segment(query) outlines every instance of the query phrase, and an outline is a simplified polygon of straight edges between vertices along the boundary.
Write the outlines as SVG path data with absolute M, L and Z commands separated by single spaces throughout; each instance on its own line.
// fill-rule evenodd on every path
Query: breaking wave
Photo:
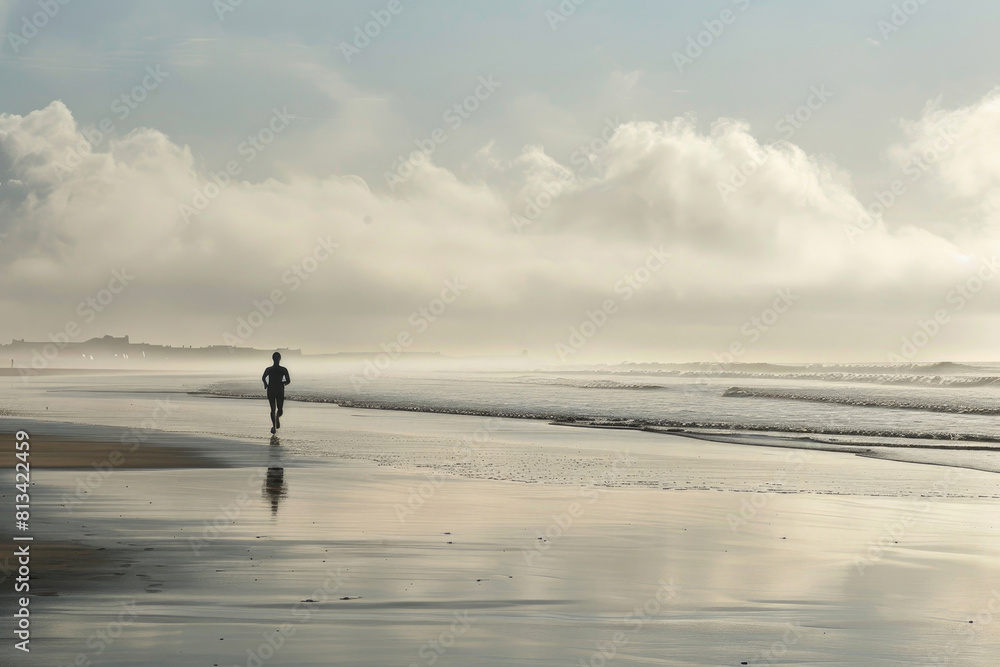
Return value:
M 928 364 L 807 364 L 793 365 L 763 364 L 657 364 L 627 365 L 595 370 L 563 371 L 566 375 L 599 373 L 614 376 L 685 379 L 708 378 L 797 382 L 819 382 L 898 386 L 965 388 L 1000 385 L 1000 377 L 994 369 L 949 362 Z
M 683 373 L 734 373 L 770 375 L 801 374 L 811 375 L 835 373 L 883 375 L 913 374 L 920 375 L 947 375 L 989 372 L 985 367 L 953 362 L 914 363 L 836 364 L 815 364 L 734 363 L 730 364 L 699 362 L 674 364 L 658 363 L 629 363 L 612 366 L 595 367 L 593 372 L 630 374 Z
M 823 394 L 800 391 L 760 388 L 732 387 L 723 392 L 724 397 L 789 400 L 889 409 L 915 410 L 953 414 L 986 415 L 1000 415 L 1000 407 L 988 405 L 953 404 L 906 398 L 895 398 L 882 396 L 840 395 Z M 982 386 L 980 385 L 963 385 L 967 386 Z
M 663 390 L 668 388 L 663 385 L 644 383 L 630 383 L 611 380 L 575 380 L 564 378 L 517 377 L 512 380 L 519 383 L 546 386 L 555 386 L 588 389 L 633 390 Z

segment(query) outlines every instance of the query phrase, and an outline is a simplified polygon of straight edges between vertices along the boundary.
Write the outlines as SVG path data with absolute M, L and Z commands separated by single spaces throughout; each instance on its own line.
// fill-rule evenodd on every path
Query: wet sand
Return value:
M 31 438 L 30 463 L 33 468 L 56 469 L 79 469 L 91 471 L 95 466 L 109 466 L 122 469 L 155 469 L 224 467 L 227 463 L 206 455 L 199 449 L 164 446 L 151 443 L 107 442 L 68 439 L 44 435 Z M 5 460 L 14 460 L 15 441 L 11 434 L 7 434 L 0 448 L 0 455 Z
M 193 447 L 182 447 L 135 441 L 126 431 L 118 442 L 85 438 L 77 439 L 52 435 L 44 430 L 56 430 L 53 425 L 44 425 L 41 432 L 33 427 L 28 459 L 34 476 L 30 489 L 32 501 L 37 501 L 38 478 L 53 470 L 72 471 L 76 482 L 73 488 L 66 490 L 47 514 L 53 517 L 63 516 L 63 526 L 56 521 L 49 539 L 31 543 L 31 595 L 43 597 L 55 596 L 72 591 L 86 591 L 101 587 L 100 573 L 108 562 L 108 547 L 89 543 L 94 534 L 89 532 L 72 541 L 67 540 L 75 509 L 89 500 L 88 496 L 117 471 L 141 469 L 149 470 L 219 468 L 227 465 L 224 459 L 212 457 Z M 25 543 L 15 542 L 5 530 L 5 539 L 0 542 L 0 581 L 5 586 L 4 595 L 11 592 L 18 563 L 15 551 Z M 0 451 L 4 460 L 15 462 L 15 433 L 5 431 Z M 13 509 L 14 480 L 5 478 L 5 487 L 0 494 L 6 508 Z M 14 597 L 5 595 L 1 604 L 5 622 L 14 610 Z M 42 525 L 51 524 L 43 519 Z
M 995 486 L 995 475 L 813 452 L 807 470 L 819 480 L 872 476 L 906 480 L 928 492 L 904 497 L 787 493 L 760 483 L 758 493 L 619 486 L 615 474 L 636 475 L 630 455 L 616 454 L 606 432 L 570 429 L 581 453 L 595 456 L 583 483 L 545 484 L 484 479 L 430 466 L 423 448 L 416 456 L 381 463 L 344 457 L 317 461 L 289 453 L 283 441 L 229 442 L 214 460 L 203 439 L 176 435 L 140 444 L 142 466 L 116 469 L 78 501 L 69 503 L 92 462 L 115 446 L 111 430 L 74 429 L 88 436 L 76 441 L 42 433 L 66 427 L 36 425 L 36 443 L 52 442 L 52 465 L 32 480 L 34 664 L 177 665 L 514 665 L 645 664 L 681 665 L 818 664 L 828 665 L 991 664 L 1000 633 L 993 617 L 1000 609 L 1000 530 L 995 499 L 974 497 L 970 492 Z M 784 452 L 731 444 L 692 450 L 682 439 L 675 448 L 657 446 L 678 466 L 687 450 L 690 469 L 727 467 L 735 478 L 748 469 L 779 486 L 789 472 Z M 519 432 L 545 443 L 555 427 L 518 423 Z M 387 415 L 367 415 L 367 431 L 384 434 Z M 660 435 L 622 434 L 645 457 L 641 444 Z M 441 433 L 455 428 L 453 417 L 432 417 Z M 3 583 L 5 624 L 11 603 L 8 580 Z M 957 490 L 966 497 L 925 498 Z M 12 478 L 5 470 L 0 482 L 11 488 Z M 8 641 L 0 655 L 13 655 Z M 386 452 L 405 450 L 396 442 Z

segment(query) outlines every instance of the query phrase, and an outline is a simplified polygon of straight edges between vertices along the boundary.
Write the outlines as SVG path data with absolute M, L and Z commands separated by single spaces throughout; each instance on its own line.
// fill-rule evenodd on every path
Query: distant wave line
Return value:
M 867 384 L 898 385 L 957 388 L 1000 385 L 1000 376 L 925 375 L 901 374 L 882 374 L 835 372 L 819 373 L 761 372 L 714 370 L 664 370 L 662 371 L 639 371 L 633 372 L 607 371 L 613 375 L 682 378 L 718 378 L 799 381 L 814 381 Z
M 804 401 L 886 409 L 899 409 L 951 414 L 990 415 L 1000 415 L 1000 407 L 952 405 L 918 402 L 910 400 L 856 396 L 836 396 L 757 388 L 732 387 L 723 392 L 724 397 Z

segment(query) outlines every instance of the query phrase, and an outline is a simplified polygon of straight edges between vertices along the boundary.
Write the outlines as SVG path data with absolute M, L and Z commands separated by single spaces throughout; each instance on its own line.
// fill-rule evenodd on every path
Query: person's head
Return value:
M 279 352 L 275 352 L 274 354 L 273 352 L 272 358 L 275 364 L 277 364 L 280 362 L 281 356 Z

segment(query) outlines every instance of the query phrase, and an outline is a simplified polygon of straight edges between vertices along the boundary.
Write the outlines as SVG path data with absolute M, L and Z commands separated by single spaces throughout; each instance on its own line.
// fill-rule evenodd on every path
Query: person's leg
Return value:
M 277 410 L 276 415 L 274 420 L 276 428 L 280 429 L 280 418 L 283 413 L 283 408 L 284 396 L 285 395 L 281 394 L 276 397 L 276 406 Z
M 276 397 L 268 393 L 268 398 L 270 409 L 270 416 L 272 423 L 272 433 L 276 426 Z

